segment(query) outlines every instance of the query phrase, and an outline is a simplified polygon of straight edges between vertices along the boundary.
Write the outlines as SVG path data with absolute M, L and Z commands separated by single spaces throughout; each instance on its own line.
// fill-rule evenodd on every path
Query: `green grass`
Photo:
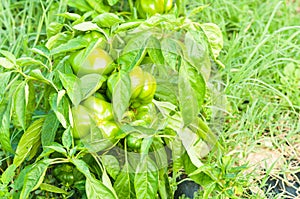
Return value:
M 51 22 L 59 20 L 59 17 L 54 14 L 63 12 L 63 11 L 66 6 L 66 1 L 48 0 L 2 0 L 0 6 L 0 49 L 8 50 L 14 53 L 16 56 L 29 55 L 29 49 L 37 45 L 41 40 L 45 39 L 46 33 L 46 28 Z
M 256 151 L 256 155 L 265 150 L 276 151 L 283 155 L 289 155 L 288 160 L 300 158 L 300 99 L 299 95 L 300 85 L 300 77 L 296 70 L 300 70 L 300 14 L 296 11 L 300 4 L 275 0 L 242 0 L 238 1 L 226 0 L 204 0 L 200 2 L 191 0 L 191 7 L 199 5 L 211 4 L 197 15 L 193 20 L 216 23 L 220 26 L 224 37 L 224 48 L 219 58 L 226 67 L 220 70 L 224 83 L 228 104 L 226 104 L 229 114 L 227 114 L 223 132 L 220 136 L 220 141 L 224 148 L 221 156 L 227 155 L 232 157 L 234 165 L 240 165 L 246 162 L 246 158 Z M 65 1 L 41 0 L 25 0 L 21 1 L 11 0 L 2 0 L 0 7 L 0 49 L 9 50 L 17 56 L 28 54 L 28 50 L 37 44 L 38 40 L 45 37 L 45 28 L 53 19 L 44 14 L 50 6 L 56 4 L 58 11 L 65 6 Z M 244 186 L 259 187 L 259 183 L 262 178 L 260 166 L 252 173 L 246 175 L 246 171 L 234 179 Z M 267 171 L 276 174 L 281 173 L 286 174 L 296 172 L 298 168 L 292 168 L 288 161 Z M 222 168 L 222 163 L 218 163 L 214 153 L 205 160 Z M 258 194 L 248 198 L 263 198 L 264 196 Z M 270 164 L 267 168 L 272 168 Z
M 222 29 L 224 36 L 224 50 L 219 59 L 225 64 L 226 68 L 221 70 L 225 84 L 225 92 L 230 108 L 224 132 L 221 137 L 227 153 L 234 157 L 239 157 L 235 164 L 242 164 L 247 156 L 255 151 L 263 153 L 266 148 L 284 155 L 291 154 L 287 159 L 299 159 L 299 155 L 300 129 L 300 100 L 299 96 L 300 84 L 300 75 L 294 71 L 289 72 L 288 67 L 300 70 L 300 13 L 295 12 L 299 4 L 280 1 L 243 1 L 220 1 L 202 1 L 203 5 L 210 3 L 210 6 L 197 16 L 197 20 L 217 23 Z M 298 171 L 289 168 L 287 162 L 270 173 L 289 173 Z M 254 174 L 250 179 L 255 181 L 263 176 Z M 266 147 L 264 143 L 266 139 L 272 143 Z M 260 173 L 258 167 L 256 173 Z

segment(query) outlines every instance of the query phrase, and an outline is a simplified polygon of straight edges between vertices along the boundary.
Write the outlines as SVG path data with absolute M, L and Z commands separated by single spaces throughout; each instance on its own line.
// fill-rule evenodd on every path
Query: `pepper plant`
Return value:
M 83 198 L 173 198 L 176 187 L 176 177 L 184 170 L 194 181 L 202 186 L 207 186 L 199 177 L 204 175 L 198 170 L 204 166 L 201 160 L 211 148 L 218 147 L 217 136 L 210 128 L 206 120 L 207 110 L 204 105 L 208 100 L 207 87 L 212 65 L 223 65 L 217 58 L 222 48 L 222 35 L 218 26 L 212 23 L 200 23 L 190 20 L 184 9 L 184 1 L 120 1 L 72 0 L 64 4 L 65 13 L 55 13 L 57 4 L 53 4 L 49 12 L 54 13 L 45 31 L 45 35 L 41 35 L 38 45 L 33 46 L 30 54 L 18 57 L 7 51 L 1 51 L 0 67 L 0 79 L 2 83 L 0 89 L 0 137 L 1 147 L 8 157 L 1 179 L 2 185 L 9 186 L 10 198 L 58 197 L 65 198 L 76 196 Z M 206 172 L 207 178 L 214 178 L 213 174 Z M 201 10 L 197 7 L 193 12 Z

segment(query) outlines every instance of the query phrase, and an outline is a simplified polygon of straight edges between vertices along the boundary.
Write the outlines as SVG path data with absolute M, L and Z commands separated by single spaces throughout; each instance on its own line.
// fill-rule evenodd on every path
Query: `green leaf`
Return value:
M 11 76 L 11 72 L 4 72 L 0 73 L 0 83 L 1 81 L 0 88 L 0 102 L 1 102 L 7 88 L 7 86 L 9 82 Z
M 42 45 L 39 45 L 31 49 L 31 51 L 48 59 L 49 61 L 50 59 L 50 52 L 48 48 L 46 46 Z
M 45 78 L 40 69 L 35 69 L 31 71 L 30 72 L 30 76 L 35 78 L 35 79 L 39 80 L 48 84 L 50 84 L 51 80 L 50 82 L 46 77 Z
M 119 62 L 122 66 L 122 69 L 129 72 L 130 71 L 136 66 L 140 64 L 144 58 L 145 55 L 147 51 L 146 47 L 147 47 L 148 40 L 152 33 L 150 31 L 146 31 L 146 32 L 136 34 L 135 36 L 131 35 L 133 38 L 129 40 L 125 47 L 124 47 L 121 55 L 118 60 L 118 64 Z
M 59 72 L 59 77 L 62 83 L 64 88 L 65 88 L 70 99 L 74 105 L 74 106 L 78 106 L 81 101 L 82 101 L 82 97 L 80 85 L 80 80 L 76 75 L 72 74 L 66 74 Z
M 2 174 L 1 177 L 1 181 L 3 184 L 3 185 L 7 186 L 9 183 L 10 182 L 12 181 L 14 176 L 15 176 L 15 171 L 17 167 L 13 164 L 11 164 L 11 166 L 10 164 Z
M 49 165 L 52 161 L 51 159 L 44 159 L 46 160 L 42 160 L 34 164 L 30 170 L 25 176 L 23 188 L 20 197 L 20 199 L 27 199 L 31 191 L 33 191 L 37 189 L 43 181 L 45 175 L 48 167 Z
M 129 172 L 133 169 L 128 168 L 130 167 L 128 163 L 129 162 L 126 162 L 121 171 L 118 175 L 114 184 L 114 189 L 117 190 L 117 194 L 120 199 L 131 199 L 130 195 L 131 191 L 131 187 L 130 176 Z
M 198 73 L 196 69 L 187 64 L 183 64 L 180 69 L 179 74 L 179 80 L 178 84 L 179 94 L 179 101 L 181 114 L 184 121 L 185 125 L 186 126 L 195 121 L 198 116 L 205 97 L 206 85 L 206 84 L 201 74 Z
M 164 57 L 162 53 L 160 42 L 156 37 L 152 36 L 149 39 L 147 47 L 147 51 L 153 63 L 156 64 L 163 65 L 164 63 Z
M 30 76 L 38 80 L 40 80 L 40 81 L 52 86 L 55 90 L 59 90 L 58 89 L 54 83 L 50 80 L 45 77 L 42 73 L 40 69 L 35 69 L 29 72 Z
M 26 105 L 28 101 L 28 87 L 25 81 L 23 81 L 17 88 L 14 94 L 13 99 L 13 107 L 14 113 L 18 122 L 24 130 L 26 127 L 25 120 L 26 120 L 25 116 L 26 110 Z M 26 94 L 27 92 L 27 96 Z
M 216 189 L 217 183 L 213 182 L 208 184 L 207 182 L 208 185 L 203 188 L 204 192 L 203 194 L 203 198 L 209 198 L 209 197 L 214 190 Z
M 107 84 L 111 84 L 112 90 L 112 100 L 113 110 L 118 121 L 121 121 L 125 112 L 129 106 L 130 96 L 130 85 L 131 87 L 130 79 L 128 73 L 121 70 L 119 73 L 115 73 L 115 75 L 109 79 L 111 81 Z
M 115 31 L 116 33 L 129 30 L 135 28 L 143 23 L 143 21 L 141 20 L 139 21 L 135 21 L 123 23 L 117 27 L 117 30 Z
M 216 58 L 220 55 L 219 54 L 223 47 L 223 37 L 222 32 L 218 26 L 216 24 L 212 23 L 203 23 L 205 24 L 200 24 L 200 26 L 203 31 L 208 39 L 210 45 L 214 58 Z
M 0 141 L 2 149 L 12 153 L 14 152 L 11 145 L 10 140 L 10 119 L 11 121 L 10 115 L 11 103 L 9 100 L 8 102 L 2 103 L 0 103 L 0 116 L 1 120 L 0 125 Z
M 96 31 L 101 29 L 97 26 L 97 24 L 90 22 L 82 22 L 82 23 L 74 25 L 73 27 L 75 30 L 84 31 Z
M 73 38 L 75 39 L 71 39 L 66 43 L 64 43 L 55 48 L 51 50 L 51 54 L 54 55 L 77 50 L 84 48 L 87 46 L 87 43 L 85 39 L 81 38 Z
M 73 36 L 70 33 L 68 34 L 64 32 L 63 33 L 59 33 L 53 36 L 48 39 L 45 45 L 49 50 L 53 50 L 53 49 L 65 44 L 71 40 Z M 81 45 L 82 49 L 83 44 L 83 42 Z M 64 48 L 60 49 L 63 50 L 63 49 Z
M 197 99 L 195 95 L 194 91 L 190 83 L 190 78 L 187 71 L 186 67 L 182 66 L 180 69 L 179 74 L 179 80 L 178 84 L 179 92 L 179 101 L 181 114 L 184 121 L 185 125 L 188 125 L 195 120 L 198 116 L 200 109 L 198 106 Z
M 40 185 L 40 189 L 48 192 L 57 193 L 68 195 L 68 192 L 63 189 L 60 188 L 50 184 L 45 183 L 41 183 Z
M 1 66 L 7 69 L 13 69 L 15 65 L 10 61 L 6 58 L 0 57 L 0 66 Z
M 216 181 L 217 182 L 219 181 L 218 177 L 216 177 L 220 174 L 217 174 L 214 178 L 212 172 L 211 172 L 213 169 L 211 165 L 205 165 L 205 164 L 199 167 L 199 168 L 197 167 L 192 163 L 190 158 L 186 152 L 182 157 L 183 165 L 184 165 L 184 169 L 191 179 L 202 186 L 205 187 L 210 184 L 214 182 L 214 180 L 209 176 L 212 176 Z
M 151 145 L 153 141 L 153 137 L 151 136 L 152 137 L 147 137 L 142 140 L 141 149 L 141 159 L 142 159 L 147 155 L 148 155 L 149 150 Z
M 154 138 L 153 144 L 151 146 L 153 150 L 152 150 L 154 155 L 156 164 L 159 170 L 166 170 L 168 166 L 168 159 L 165 147 L 161 142 L 155 139 Z
M 41 131 L 41 142 L 43 147 L 45 146 L 49 146 L 53 141 L 54 143 L 55 136 L 59 126 L 59 122 L 54 112 L 50 112 L 46 117 Z
M 4 54 L 4 58 L 5 56 L 9 61 L 15 65 L 16 63 L 16 58 L 11 52 L 4 50 L 0 50 L 0 52 L 3 56 Z
M 84 22 L 77 24 L 74 26 L 72 27 L 77 30 L 86 32 L 87 31 L 97 31 L 103 34 L 107 40 L 109 38 L 106 32 L 102 28 L 98 27 L 98 25 L 93 23 L 89 21 L 90 22 Z
M 93 10 L 92 6 L 91 8 L 90 5 L 84 0 L 70 0 L 68 1 L 67 1 L 69 6 L 71 7 L 75 7 L 76 8 L 82 12 L 85 12 Z
M 159 172 L 159 193 L 161 198 L 165 198 L 167 199 L 171 198 L 171 194 L 172 195 L 170 186 L 167 173 L 166 172 L 164 169 L 161 169 Z
M 106 78 L 105 77 L 98 74 L 89 74 L 80 78 L 80 88 L 82 95 L 82 100 L 83 100 L 89 97 L 95 93 L 102 85 L 106 80 Z
M 86 190 L 87 198 L 90 199 L 117 199 L 111 191 L 110 189 L 105 186 L 102 182 L 98 180 L 93 177 L 86 179 Z
M 158 188 L 158 169 L 155 164 L 148 155 L 139 163 L 135 176 L 134 181 L 134 186 L 137 198 L 154 199 L 155 199 L 157 194 Z
M 185 129 L 178 130 L 177 133 L 182 141 L 182 143 L 192 163 L 197 167 L 201 167 L 203 164 L 200 159 L 202 158 L 201 153 L 200 154 L 201 148 L 197 150 L 197 147 L 202 146 L 194 143 L 198 143 L 200 138 L 193 132 L 188 128 L 183 128 Z
M 18 65 L 22 66 L 23 67 L 27 66 L 31 67 L 36 66 L 40 67 L 41 66 L 46 69 L 49 70 L 49 67 L 42 62 L 38 60 L 28 57 L 20 57 L 22 58 L 18 58 L 17 61 Z
M 73 138 L 72 139 L 72 135 L 69 127 L 68 129 L 67 129 L 63 132 L 62 139 L 63 146 L 67 148 L 68 149 L 71 147 Z
M 178 105 L 178 72 L 170 69 L 167 65 L 158 65 L 155 69 L 155 77 L 157 84 L 155 95 L 155 98 L 160 100 L 161 101 L 171 102 L 172 104 L 177 105 Z
M 189 82 L 192 88 L 194 93 L 195 93 L 199 109 L 197 110 L 201 109 L 201 107 L 203 104 L 205 98 L 206 88 L 206 83 L 201 73 L 200 73 L 196 70 L 197 69 L 191 66 L 188 66 L 187 69 L 187 73 L 189 78 Z
M 219 145 L 218 144 L 218 139 L 216 134 L 212 132 L 212 131 L 209 127 L 202 119 L 198 117 L 196 121 L 195 121 L 189 126 L 192 131 L 194 132 L 201 138 L 205 141 L 211 146 Z
M 210 76 L 211 70 L 211 63 L 209 55 L 209 50 L 206 42 L 202 32 L 198 31 L 188 30 L 190 31 L 186 33 L 185 37 L 185 41 L 184 41 L 187 52 L 187 57 L 184 58 L 187 58 L 192 64 L 192 65 L 198 69 L 198 71 L 201 71 L 206 80 L 208 80 Z
M 88 165 L 83 160 L 79 159 L 71 159 L 71 162 L 75 165 L 78 170 L 79 171 L 84 175 L 85 175 L 86 178 L 89 179 L 93 178 L 90 172 Z
M 55 142 L 52 142 L 51 145 L 46 146 L 46 148 L 51 149 L 66 156 L 67 156 L 67 152 L 64 147 L 60 144 Z
M 63 90 L 56 93 L 56 92 L 51 94 L 49 98 L 50 105 L 56 116 L 59 121 L 65 129 L 68 127 L 69 112 L 70 106 L 68 100 L 65 96 L 65 91 Z
M 103 169 L 102 174 L 102 179 L 103 185 L 107 187 L 113 194 L 115 198 L 118 198 L 117 194 L 112 185 L 111 180 L 107 173 L 105 169 Z
M 151 137 L 156 134 L 157 130 L 150 128 L 142 126 L 134 126 L 127 124 L 123 124 L 121 128 L 123 132 L 127 134 L 134 133 L 138 133 L 143 136 L 145 137 L 149 137 L 149 134 Z M 148 146 L 148 145 L 153 141 L 149 140 L 145 142 L 145 146 L 144 150 L 147 150 Z M 123 135 L 121 134 L 121 136 L 125 136 Z M 122 138 L 117 138 L 120 139 Z
M 103 155 L 101 156 L 102 162 L 109 175 L 110 175 L 115 181 L 121 169 L 120 168 L 119 162 L 115 156 L 111 155 Z
M 123 22 L 123 20 L 119 18 L 116 14 L 110 13 L 104 13 L 99 15 L 93 19 L 93 22 L 96 22 L 99 27 L 102 27 L 109 28 L 119 23 Z
M 75 21 L 81 19 L 81 16 L 80 15 L 75 13 L 66 12 L 64 13 L 58 14 L 58 16 L 61 16 L 67 19 Z
M 43 150 L 36 159 L 36 161 L 38 161 L 46 157 L 48 157 L 54 152 L 56 152 L 52 149 L 48 148 L 45 147 Z
M 40 136 L 42 127 L 44 122 L 44 118 L 40 118 L 40 119 L 34 121 L 28 128 L 24 133 L 21 138 L 19 142 L 16 150 L 16 154 L 14 158 L 13 163 L 16 167 L 19 167 L 22 162 L 30 155 L 33 156 L 31 155 L 35 153 L 38 151 L 32 151 L 33 147 L 34 149 L 36 145 L 40 145 Z
M 14 181 L 14 186 L 13 190 L 16 192 L 18 192 L 19 196 L 21 191 L 21 190 L 23 186 L 26 175 L 31 169 L 33 165 L 31 164 L 23 168 L 22 169 L 15 180 Z
M 97 0 L 86 0 L 87 3 L 95 10 L 100 13 L 104 13 L 109 11 L 110 7 L 106 5 L 105 6 L 102 0 L 101 1 Z
M 173 104 L 178 104 L 177 93 L 177 85 L 174 85 L 167 80 L 161 80 L 157 81 L 157 87 L 155 93 L 155 97 L 161 101 L 165 101 L 170 102 Z
M 61 31 L 63 27 L 65 25 L 57 22 L 52 22 L 47 26 L 46 30 L 47 36 L 47 38 L 51 38 L 50 37 L 55 35 L 60 32 L 61 32 Z
M 181 140 L 177 135 L 174 140 L 171 143 L 172 158 L 173 162 L 172 166 L 173 168 L 173 173 L 175 173 L 179 172 L 182 167 L 183 164 L 182 159 L 183 154 L 184 156 L 185 150 L 183 146 Z
M 111 6 L 112 6 L 119 2 L 119 0 L 107 0 L 108 4 Z
M 179 67 L 181 57 L 183 57 L 182 46 L 181 47 L 180 42 L 171 38 L 165 37 L 167 38 L 163 38 L 161 42 L 161 50 L 164 57 L 165 63 L 166 64 L 174 70 L 177 71 Z

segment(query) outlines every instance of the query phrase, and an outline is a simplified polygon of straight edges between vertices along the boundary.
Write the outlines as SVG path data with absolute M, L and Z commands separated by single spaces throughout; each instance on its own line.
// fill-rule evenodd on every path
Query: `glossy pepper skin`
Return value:
M 146 18 L 147 16 L 151 16 L 158 13 L 160 14 L 164 13 L 168 11 L 172 8 L 173 0 L 137 0 L 136 5 L 138 12 L 141 17 Z
M 73 130 L 73 137 L 76 139 L 82 138 L 86 136 L 90 131 L 91 124 L 91 120 L 89 111 L 84 106 L 80 105 L 76 106 L 78 107 L 74 107 L 71 109 L 73 118 L 74 125 Z
M 142 105 L 143 105 L 147 104 L 151 102 L 154 96 L 156 89 L 156 81 L 154 77 L 148 72 L 144 71 L 138 66 L 137 66 L 131 70 L 129 74 L 130 79 L 131 83 L 131 98 L 133 107 L 136 108 Z
M 131 134 L 130 134 L 126 137 L 127 143 L 127 145 L 130 149 L 138 151 L 141 147 L 142 141 L 142 139 L 135 136 Z
M 73 138 L 82 138 L 88 135 L 91 131 L 93 126 L 97 128 L 101 131 L 103 138 L 113 139 L 120 129 L 114 120 L 113 112 L 111 103 L 107 102 L 103 99 L 99 97 L 94 96 L 90 96 L 77 107 L 73 107 L 72 110 L 74 126 L 73 131 Z
M 79 51 L 72 54 L 69 59 L 70 63 L 75 74 L 81 77 L 82 76 L 89 74 L 93 74 L 94 73 L 104 75 L 110 74 L 114 69 L 116 67 L 112 64 L 113 60 L 109 54 L 104 50 L 99 47 L 98 47 L 94 49 L 86 56 L 86 49 L 83 49 Z
M 150 104 L 139 106 L 141 107 L 136 108 L 134 112 L 135 112 L 135 119 L 138 120 L 142 120 L 146 122 L 146 125 L 148 125 L 153 122 L 153 121 L 156 117 L 157 111 L 156 113 L 155 105 L 152 103 L 148 103 Z
M 144 74 L 143 70 L 139 67 L 135 67 L 129 74 L 130 79 L 131 83 L 131 98 L 135 98 L 138 97 L 142 90 L 144 86 L 145 79 L 144 78 Z
M 82 180 L 84 176 L 73 166 L 68 164 L 58 164 L 53 170 L 53 174 L 56 179 L 60 182 L 66 186 L 70 186 L 74 184 L 76 182 Z

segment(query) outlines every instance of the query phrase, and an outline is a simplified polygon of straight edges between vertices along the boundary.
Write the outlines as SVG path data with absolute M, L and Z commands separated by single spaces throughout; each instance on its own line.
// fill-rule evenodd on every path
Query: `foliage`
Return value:
M 26 9 L 19 8 L 17 2 L 11 9 L 21 13 L 14 24 L 9 18 L 0 21 L 2 31 L 16 31 L 15 34 L 1 34 L 0 84 L 0 108 L 1 168 L 2 172 L 0 194 L 4 197 L 24 198 L 43 197 L 65 198 L 75 196 L 86 198 L 172 198 L 178 184 L 177 177 L 183 173 L 188 174 L 188 179 L 198 183 L 203 189 L 198 192 L 199 198 L 248 198 L 249 179 L 242 172 L 248 167 L 235 165 L 240 161 L 223 155 L 230 150 L 233 142 L 238 145 L 245 137 L 249 140 L 260 136 L 267 128 L 274 132 L 282 120 L 273 125 L 268 119 L 268 113 L 277 118 L 282 116 L 274 115 L 283 112 L 290 115 L 287 120 L 294 124 L 290 129 L 297 129 L 299 99 L 295 94 L 299 84 L 299 72 L 295 41 L 297 28 L 287 22 L 277 23 L 276 14 L 285 16 L 285 8 L 280 2 L 272 4 L 271 13 L 259 15 L 258 5 L 254 2 L 247 3 L 248 8 L 233 6 L 227 1 L 223 2 L 225 6 L 218 1 L 192 1 L 186 7 L 183 1 L 174 1 L 171 10 L 158 11 L 162 14 L 142 15 L 134 1 L 111 0 L 103 1 L 86 0 L 70 1 L 46 1 L 36 5 L 35 1 L 26 1 Z M 209 82 L 215 66 L 224 66 L 219 59 L 228 67 L 222 73 L 229 77 L 226 87 L 234 117 L 228 117 L 227 132 L 221 141 L 225 149 L 220 146 L 216 136 L 206 123 L 214 116 L 205 106 L 212 99 Z M 117 124 L 119 132 L 115 135 L 110 128 L 104 128 L 102 119 L 89 113 L 87 119 L 90 127 L 85 136 L 74 136 L 79 114 L 72 111 L 84 104 L 93 95 L 110 104 L 114 119 L 108 120 Z M 104 49 L 113 60 L 108 73 L 98 72 L 78 73 L 72 66 L 72 57 L 76 54 L 83 60 L 96 49 Z M 152 74 L 155 93 L 133 96 L 131 75 L 139 66 L 144 74 Z M 74 176 L 61 178 L 54 172 L 59 169 Z M 4 0 L 0 11 L 8 9 L 9 2 Z M 29 11 L 41 8 L 34 17 Z M 39 15 L 42 21 L 30 21 Z M 262 96 L 270 97 L 271 104 L 266 100 Z M 225 21 L 221 18 L 221 13 L 227 16 Z M 226 40 L 223 52 L 223 34 Z M 23 21 L 27 15 L 31 16 L 27 21 Z M 264 20 L 260 25 L 256 18 Z M 28 32 L 20 28 L 22 23 Z M 274 47 L 277 40 L 283 42 Z M 214 147 L 214 153 L 206 155 Z M 272 101 L 279 98 L 279 104 Z M 280 27 L 289 24 L 288 28 Z

